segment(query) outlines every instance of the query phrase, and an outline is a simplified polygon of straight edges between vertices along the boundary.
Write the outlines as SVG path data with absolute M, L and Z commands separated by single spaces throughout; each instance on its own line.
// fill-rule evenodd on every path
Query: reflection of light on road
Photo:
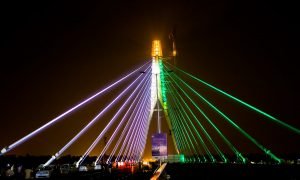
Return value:
M 167 164 L 168 163 L 163 163 L 158 170 L 154 172 L 154 174 L 151 178 L 150 180 L 155 180 L 159 179 L 159 177 L 163 171 Z
M 135 173 L 134 172 L 134 166 L 131 166 L 131 174 Z

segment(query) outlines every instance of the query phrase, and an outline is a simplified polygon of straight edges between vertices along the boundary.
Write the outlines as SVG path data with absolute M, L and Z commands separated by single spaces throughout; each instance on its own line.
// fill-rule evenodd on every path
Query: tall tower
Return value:
M 160 112 L 164 112 L 164 115 L 166 119 L 170 130 L 172 130 L 172 128 L 168 114 L 166 96 L 165 79 L 162 60 L 163 58 L 161 42 L 158 40 L 154 40 L 152 43 L 152 49 L 151 53 L 152 57 L 152 71 L 151 94 L 151 114 L 152 114 L 150 118 L 157 115 L 157 133 L 152 136 L 152 156 L 159 159 L 163 159 L 167 157 L 167 137 L 166 133 L 161 133 L 161 123 Z M 179 154 L 174 136 L 174 133 L 172 133 L 172 137 L 175 149 Z M 155 110 L 158 112 L 156 114 Z M 155 109 L 156 105 L 157 109 Z
M 160 133 L 161 133 L 161 125 L 159 113 L 159 103 L 160 105 L 159 99 L 160 85 L 159 87 L 160 79 L 160 71 L 159 62 L 162 57 L 162 51 L 161 44 L 159 40 L 156 40 L 152 41 L 152 54 L 151 52 L 152 58 L 152 75 L 151 94 L 151 107 L 154 110 L 155 105 L 157 105 L 157 122 L 158 128 L 157 132 Z

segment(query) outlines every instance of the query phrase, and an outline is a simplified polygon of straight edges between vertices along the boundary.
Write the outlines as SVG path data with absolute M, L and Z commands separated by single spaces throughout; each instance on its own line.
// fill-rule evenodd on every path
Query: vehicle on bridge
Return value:
M 53 176 L 55 168 L 54 170 L 54 166 L 46 166 L 42 168 L 36 172 L 35 177 L 36 178 L 49 178 Z
M 79 167 L 78 171 L 81 172 L 87 172 L 88 171 L 88 167 L 84 165 L 83 165 L 79 166 Z

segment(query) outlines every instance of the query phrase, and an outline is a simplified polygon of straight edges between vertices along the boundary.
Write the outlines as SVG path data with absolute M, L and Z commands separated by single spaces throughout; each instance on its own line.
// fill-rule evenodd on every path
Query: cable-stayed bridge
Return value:
M 77 142 L 80 138 L 101 121 L 102 125 L 89 146 L 85 148 L 77 162 L 77 166 L 83 163 L 90 154 L 97 149 L 98 153 L 96 164 L 102 161 L 109 162 L 141 161 L 145 152 L 147 138 L 150 138 L 149 129 L 151 123 L 156 120 L 157 128 L 157 134 L 165 134 L 160 121 L 165 120 L 168 127 L 169 141 L 173 142 L 176 154 L 180 157 L 182 162 L 206 163 L 213 163 L 217 162 L 228 163 L 233 161 L 231 156 L 235 157 L 234 162 L 246 163 L 252 160 L 247 154 L 254 149 L 262 153 L 272 161 L 276 163 L 282 163 L 285 159 L 271 149 L 269 144 L 264 142 L 245 125 L 240 123 L 244 119 L 255 117 L 249 124 L 254 124 L 258 121 L 268 122 L 299 136 L 300 132 L 299 128 L 293 126 L 258 108 L 191 74 L 176 66 L 175 60 L 176 50 L 172 51 L 172 57 L 163 57 L 160 41 L 154 40 L 152 47 L 152 59 L 147 61 L 142 65 L 69 109 L 28 134 L 9 145 L 1 149 L 1 156 L 17 148 L 42 132 L 75 113 L 82 110 L 91 103 L 97 100 L 103 100 L 96 114 L 78 131 L 74 132 L 74 136 L 67 141 L 61 146 L 57 146 L 57 150 L 43 166 L 48 166 L 61 156 Z M 168 158 L 164 155 L 156 157 L 163 160 Z M 100 142 L 105 139 L 105 145 L 99 146 Z M 267 134 L 277 133 L 270 132 L 266 129 Z

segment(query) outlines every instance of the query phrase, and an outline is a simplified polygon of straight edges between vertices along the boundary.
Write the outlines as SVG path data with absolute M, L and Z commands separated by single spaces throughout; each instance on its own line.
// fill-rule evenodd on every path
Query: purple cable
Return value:
M 42 131 L 49 126 L 55 123 L 62 118 L 72 112 L 78 108 L 82 106 L 96 97 L 105 92 L 111 88 L 118 84 L 129 77 L 136 72 L 142 68 L 146 65 L 150 63 L 152 61 L 148 62 L 138 68 L 125 76 L 117 81 L 113 83 L 107 87 L 93 95 L 82 102 L 78 104 L 62 114 L 51 120 L 47 123 L 30 133 L 17 141 L 13 143 L 7 147 L 2 149 L 1 151 L 1 155 L 13 149 L 24 142 L 31 138 L 37 134 Z
M 121 135 L 114 148 L 111 154 L 108 159 L 108 161 L 110 161 L 112 157 L 112 153 L 113 154 L 116 152 L 117 148 L 119 145 L 125 134 L 125 133 L 129 127 L 129 124 L 130 126 L 130 127 L 129 131 L 131 131 L 132 123 L 131 126 L 130 124 L 130 122 L 131 124 L 134 119 L 133 117 L 136 117 L 137 112 L 139 109 L 140 108 L 136 108 L 141 104 L 141 96 L 135 106 L 136 107 L 133 111 L 124 129 L 123 130 Z M 101 157 L 97 158 L 99 159 L 103 158 Z
M 81 162 L 79 161 L 78 160 L 79 164 L 80 164 L 95 147 L 98 143 L 99 141 L 106 132 L 114 122 L 116 119 L 120 114 L 128 103 L 132 98 L 136 91 L 137 91 L 143 82 L 145 85 L 144 80 L 148 77 L 146 76 L 145 76 L 138 85 L 127 99 L 123 104 L 121 107 L 109 122 L 106 126 L 101 132 L 91 145 L 81 158 L 82 160 Z
M 126 147 L 124 154 L 129 155 L 127 154 L 131 151 L 133 143 L 132 144 L 133 139 L 132 141 L 133 133 L 137 131 L 136 127 L 138 126 L 140 129 L 141 121 L 139 121 L 137 126 L 136 126 L 131 134 L 129 139 L 130 143 L 127 143 L 131 145 L 130 146 L 128 150 L 128 145 Z M 138 120 L 140 120 L 141 113 L 140 113 L 137 119 Z M 123 158 L 122 159 L 123 161 Z
M 142 124 L 142 128 L 140 128 L 139 134 L 140 135 L 135 137 L 141 137 L 143 138 L 139 138 L 138 141 L 134 141 L 136 142 L 134 146 L 135 148 L 135 149 L 134 153 L 130 149 L 130 155 L 128 155 L 128 157 L 132 157 L 137 155 L 133 155 L 137 153 L 140 154 L 141 154 L 141 153 L 143 149 L 143 147 L 141 145 L 141 140 L 145 138 L 145 128 L 147 121 L 147 115 L 149 114 L 149 110 L 147 109 L 147 105 L 142 106 L 146 108 L 143 108 L 144 111 L 143 116 L 141 119 Z M 150 99 L 148 98 L 145 104 L 148 104 Z M 152 95 L 148 94 L 150 98 L 150 96 Z M 143 132 L 142 134 L 140 133 Z M 134 157 L 133 159 L 135 159 Z M 144 131 L 141 131 L 142 130 Z
M 72 144 L 87 130 L 97 121 L 99 117 L 105 113 L 114 103 L 122 97 L 125 92 L 127 92 L 136 81 L 139 80 L 142 75 L 143 74 L 141 74 L 124 90 L 107 106 L 92 120 L 77 134 L 58 152 L 49 159 L 44 165 L 45 166 L 47 166 L 59 156 Z M 147 70 L 149 68 L 148 66 Z
M 123 151 L 125 145 L 128 141 L 129 140 L 128 138 L 129 134 L 133 132 L 137 124 L 137 123 L 138 122 L 134 121 L 140 112 L 142 110 L 137 108 L 136 107 L 137 111 L 134 116 L 132 120 L 133 122 L 131 125 L 129 130 L 127 134 L 126 135 L 125 140 L 124 138 L 124 143 L 122 145 L 121 149 L 120 149 L 118 154 L 116 160 L 118 160 L 120 156 Z M 142 104 L 144 104 L 145 100 L 145 96 L 142 101 Z M 133 127 L 133 131 L 132 129 Z M 123 157 L 122 158 L 123 160 Z
M 144 137 L 143 135 L 145 131 L 145 122 L 143 117 L 142 116 L 140 123 L 141 121 L 140 127 L 142 128 L 139 128 L 137 134 L 134 139 L 135 139 L 134 141 L 134 145 L 131 147 L 135 150 L 129 150 L 129 157 L 132 157 L 137 156 L 135 155 L 141 151 L 141 139 L 145 138 Z M 145 111 L 144 114 L 143 116 L 145 116 Z M 131 158 L 134 159 L 136 158 Z
M 126 148 L 124 152 L 123 156 L 121 160 L 122 162 L 124 159 L 124 155 L 126 154 L 127 157 L 128 155 L 128 149 L 129 151 L 128 147 L 130 143 L 131 145 L 133 144 L 132 141 L 133 134 L 137 131 L 136 130 L 140 125 L 140 121 L 137 121 L 137 122 L 134 127 L 132 133 L 131 131 L 130 136 L 128 140 L 127 139 L 128 144 L 127 142 L 126 145 L 127 143 Z M 139 113 L 138 116 L 138 118 L 133 119 L 136 120 L 140 118 L 141 112 L 141 108 L 138 113 Z M 125 145 L 124 143 L 123 145 Z M 123 146 L 122 147 L 123 149 Z
M 150 78 L 149 78 L 138 93 L 133 101 L 125 114 L 115 130 L 112 135 L 105 147 L 103 149 L 99 156 L 97 158 L 95 162 L 98 162 L 99 159 L 101 159 L 105 152 L 108 148 L 112 142 L 120 128 L 124 121 L 127 117 L 129 113 L 133 108 L 133 106 L 137 100 L 140 96 L 140 93 L 142 97 L 143 95 L 144 94 L 146 90 L 145 86 L 146 84 L 150 84 Z

